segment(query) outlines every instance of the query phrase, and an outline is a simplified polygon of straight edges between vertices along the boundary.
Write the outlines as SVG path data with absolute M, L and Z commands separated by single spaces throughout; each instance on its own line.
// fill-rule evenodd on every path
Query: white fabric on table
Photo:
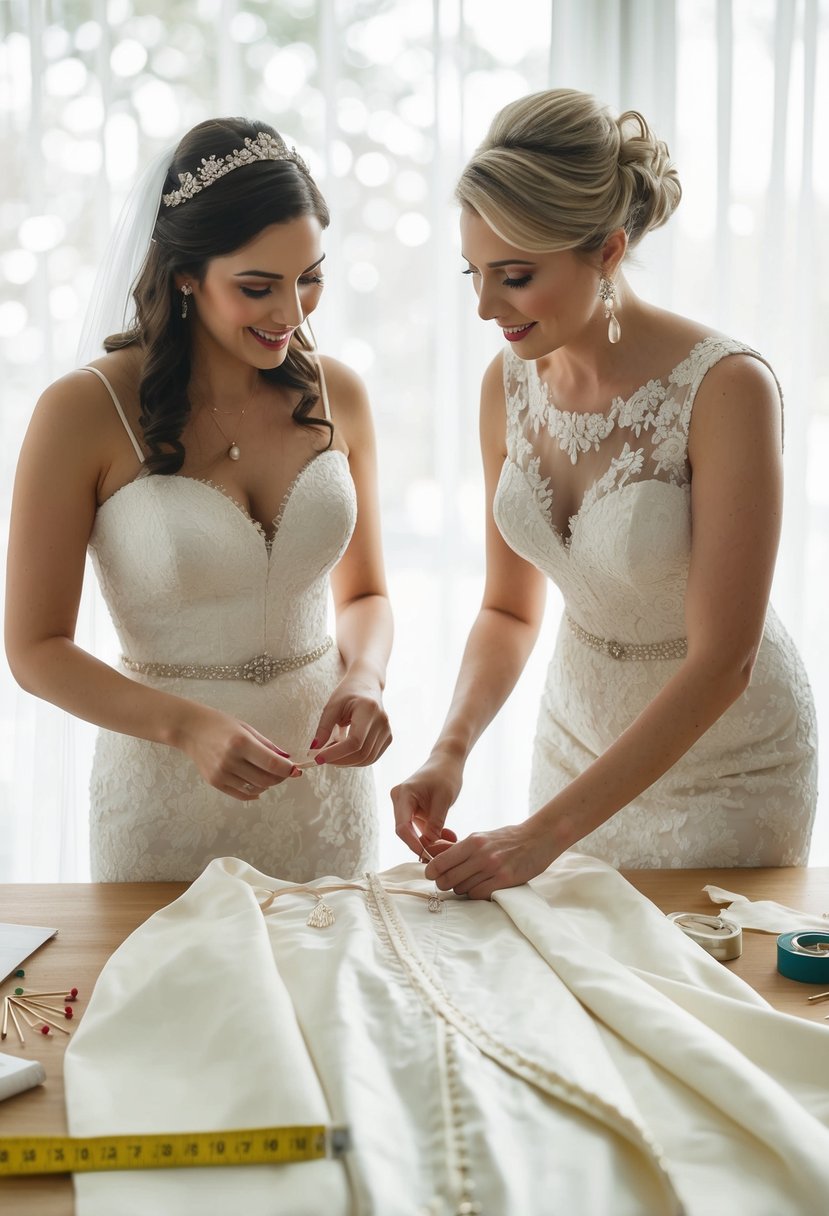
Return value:
M 776 934 L 807 930 L 813 930 L 829 934 L 829 915 L 811 913 L 785 906 L 772 901 L 750 901 L 746 896 L 728 891 L 714 885 L 705 885 L 703 890 L 715 904 L 727 904 L 728 917 L 742 928 Z
M 759 996 L 683 934 L 614 870 L 591 858 L 569 853 L 529 886 L 499 892 L 494 903 L 447 899 L 439 916 L 428 912 L 426 900 L 396 891 L 429 892 L 420 867 L 405 865 L 324 896 L 337 918 L 329 929 L 307 927 L 313 891 L 339 880 L 320 879 L 303 892 L 231 858 L 213 862 L 178 901 L 157 913 L 122 945 L 105 969 L 66 1055 L 66 1086 L 71 1134 L 219 1130 L 268 1124 L 348 1123 L 354 1143 L 346 1162 L 150 1172 L 77 1176 L 78 1216 L 223 1216 L 234 1210 L 249 1216 L 405 1216 L 451 1216 L 458 1211 L 465 1177 L 473 1179 L 484 1216 L 632 1216 L 730 1211 L 758 1216 L 820 1216 L 829 1195 L 829 1029 L 773 1011 Z M 263 915 L 257 903 L 273 890 L 284 892 Z

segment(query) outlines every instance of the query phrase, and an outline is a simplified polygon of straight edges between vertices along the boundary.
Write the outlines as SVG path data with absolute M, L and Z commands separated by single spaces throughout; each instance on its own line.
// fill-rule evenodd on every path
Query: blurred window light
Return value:
M 18 285 L 23 285 L 31 280 L 37 270 L 37 259 L 31 251 L 24 249 L 15 249 L 7 252 L 0 259 L 3 277 L 9 282 Z
M 70 285 L 61 285 L 52 289 L 49 294 L 49 310 L 52 317 L 58 321 L 70 320 L 77 315 L 80 305 L 76 290 Z
M 58 215 L 44 214 L 29 217 L 21 223 L 18 233 L 18 238 L 21 246 L 25 249 L 35 253 L 44 252 L 55 247 L 64 239 L 65 227 L 63 220 Z
M 113 181 L 132 182 L 138 170 L 138 136 L 137 125 L 132 115 L 124 113 L 115 113 L 108 119 L 105 129 L 106 160 L 109 176 Z
M 62 108 L 60 117 L 63 124 L 72 134 L 81 135 L 97 130 L 102 126 L 104 119 L 104 109 L 102 101 L 99 96 L 87 95 L 74 98 L 66 103 Z
M 295 100 L 295 94 L 306 85 L 316 66 L 316 56 L 312 48 L 306 44 L 293 43 L 283 48 L 272 55 L 264 70 L 264 82 L 267 88 L 277 95 Z
M 136 75 L 145 67 L 148 57 L 147 50 L 136 39 L 126 38 L 117 43 L 113 48 L 110 57 L 110 66 L 115 75 L 126 78 Z
M 375 362 L 375 350 L 368 342 L 358 338 L 349 338 L 342 343 L 342 357 L 345 362 L 361 375 L 366 373 Z
M 186 76 L 190 70 L 190 64 L 184 52 L 175 47 L 163 46 L 153 52 L 151 65 L 153 70 L 157 75 L 170 80 L 175 80 Z
M 379 110 L 371 114 L 367 126 L 367 132 L 374 142 L 383 144 L 396 156 L 412 156 L 422 143 L 422 134 L 390 110 Z
M 99 46 L 102 38 L 102 30 L 100 24 L 95 21 L 87 21 L 78 26 L 74 36 L 74 44 L 77 50 L 82 51 L 89 51 L 93 50 Z
M 379 282 L 380 277 L 377 268 L 373 263 L 362 261 L 349 263 L 348 274 L 348 283 L 356 291 L 362 293 L 369 293 L 375 290 Z
M 429 240 L 431 233 L 431 226 L 424 216 L 416 212 L 408 212 L 400 216 L 395 227 L 396 234 L 401 243 L 407 246 L 412 247 L 423 245 Z
M 388 231 L 392 229 L 396 223 L 398 212 L 391 202 L 383 198 L 376 198 L 368 201 L 363 208 L 363 218 L 368 228 L 377 232 Z
M 139 117 L 140 125 L 145 134 L 154 138 L 167 139 L 177 134 L 181 125 L 180 111 L 175 91 L 167 82 L 150 79 L 137 87 L 133 94 L 134 104 Z
M 360 183 L 366 186 L 375 187 L 385 184 L 391 175 L 391 165 L 388 158 L 384 154 L 377 152 L 369 152 L 360 156 L 355 163 L 355 175 Z
M 5 359 L 7 363 L 19 365 L 32 364 L 40 361 L 43 357 L 45 343 L 42 329 L 30 326 L 21 333 L 14 336 L 14 341 L 8 343 L 5 352 Z
M 414 170 L 403 170 L 394 177 L 394 189 L 397 196 L 404 201 L 411 203 L 420 202 L 428 196 L 428 183 L 423 174 Z
M 49 95 L 59 97 L 71 97 L 79 92 L 85 87 L 88 77 L 88 72 L 86 67 L 80 59 L 70 57 L 61 60 L 47 67 L 44 73 L 44 83 L 46 91 Z
M 331 170 L 335 176 L 344 176 L 350 172 L 353 164 L 353 153 L 349 145 L 341 140 L 336 140 L 331 143 L 329 150 L 329 158 Z
M 261 16 L 245 11 L 235 13 L 231 19 L 229 27 L 230 36 L 236 42 L 246 44 L 254 43 L 265 36 L 267 31 L 266 23 Z
M 23 332 L 28 321 L 28 313 L 24 305 L 17 301 L 6 301 L 0 305 L 0 337 L 4 338 L 13 337 Z
M 394 62 L 403 47 L 404 30 L 398 13 L 389 12 L 349 26 L 346 32 L 345 43 L 349 50 L 358 54 L 364 61 L 373 65 L 388 65 Z
M 49 25 L 43 31 L 41 42 L 42 53 L 48 59 L 58 59 L 68 54 L 71 46 L 71 39 L 68 29 L 59 25 Z
M 357 134 L 365 130 L 368 119 L 368 109 L 363 100 L 357 97 L 344 97 L 337 102 L 337 122 L 341 130 L 349 134 Z

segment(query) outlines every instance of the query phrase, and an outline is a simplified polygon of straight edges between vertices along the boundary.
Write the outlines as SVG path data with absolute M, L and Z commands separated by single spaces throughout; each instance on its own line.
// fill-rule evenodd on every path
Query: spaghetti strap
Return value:
M 322 362 L 318 354 L 316 359 L 318 371 L 319 382 L 325 418 L 330 422 L 331 420 L 331 414 L 326 382 Z
M 107 389 L 139 460 L 143 465 L 145 457 L 141 447 L 135 435 L 128 422 L 120 402 L 108 378 L 98 368 L 88 365 L 80 369 L 92 372 L 100 379 Z

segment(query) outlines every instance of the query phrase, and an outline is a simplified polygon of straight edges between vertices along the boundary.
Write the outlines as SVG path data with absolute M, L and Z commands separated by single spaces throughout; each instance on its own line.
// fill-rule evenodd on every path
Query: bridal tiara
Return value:
M 259 132 L 255 139 L 246 136 L 243 148 L 235 150 L 223 158 L 211 157 L 202 159 L 201 164 L 194 174 L 187 172 L 178 175 L 181 187 L 161 197 L 165 207 L 175 207 L 187 201 L 225 175 L 242 166 L 259 161 L 276 161 L 285 160 L 293 162 L 305 173 L 309 172 L 307 166 L 294 147 L 289 148 L 280 137 L 264 132 Z

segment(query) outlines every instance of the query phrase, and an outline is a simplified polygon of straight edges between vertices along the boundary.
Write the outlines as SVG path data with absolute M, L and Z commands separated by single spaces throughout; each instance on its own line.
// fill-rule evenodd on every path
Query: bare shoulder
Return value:
M 319 356 L 332 409 L 338 413 L 346 416 L 367 411 L 369 407 L 367 390 L 361 377 L 349 366 L 330 356 Z
M 711 441 L 720 440 L 730 435 L 741 442 L 760 441 L 763 435 L 773 448 L 781 451 L 783 427 L 781 392 L 774 373 L 762 359 L 746 352 L 736 352 L 720 358 L 704 376 L 697 392 L 690 424 L 689 441 L 692 463 L 695 450 Z
M 364 382 L 356 372 L 345 364 L 330 356 L 319 356 L 335 430 L 334 446 L 339 446 L 338 435 L 348 455 L 360 452 L 374 444 L 374 427 L 368 395 Z
M 504 398 L 504 351 L 499 351 L 490 362 L 484 372 L 482 379 L 482 399 L 493 400 L 503 402 Z

